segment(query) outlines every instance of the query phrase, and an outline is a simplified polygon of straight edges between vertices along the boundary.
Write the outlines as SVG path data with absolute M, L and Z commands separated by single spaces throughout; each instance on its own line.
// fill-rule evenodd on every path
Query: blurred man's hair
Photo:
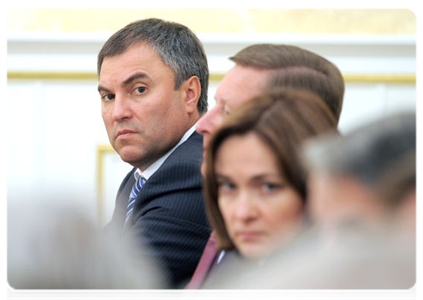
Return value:
M 344 91 L 344 81 L 341 73 L 337 67 L 331 62 L 319 55 L 310 51 L 292 45 L 276 44 L 255 44 L 245 48 L 229 59 L 242 66 L 274 71 L 271 75 L 268 88 L 285 87 L 307 90 L 315 93 L 324 100 L 339 123 L 343 101 Z

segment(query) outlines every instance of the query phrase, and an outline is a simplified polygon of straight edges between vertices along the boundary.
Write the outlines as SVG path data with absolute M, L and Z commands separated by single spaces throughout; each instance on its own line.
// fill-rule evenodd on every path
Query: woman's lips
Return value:
M 236 233 L 236 237 L 244 241 L 254 241 L 264 236 L 264 232 L 260 231 L 240 231 Z

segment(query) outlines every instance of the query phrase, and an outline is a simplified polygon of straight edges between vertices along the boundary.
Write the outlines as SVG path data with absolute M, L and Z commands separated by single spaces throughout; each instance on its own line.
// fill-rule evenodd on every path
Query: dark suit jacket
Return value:
M 174 150 L 161 166 L 147 181 L 142 188 L 137 198 L 131 218 L 124 229 L 124 221 L 130 192 L 135 182 L 134 174 L 135 168 L 125 177 L 118 191 L 115 209 L 109 226 L 123 230 L 123 236 L 136 241 L 143 256 L 150 260 L 156 261 L 165 272 L 166 279 L 171 288 L 182 287 L 191 277 L 201 256 L 211 232 L 206 216 L 202 188 L 202 178 L 200 170 L 202 159 L 202 136 L 195 132 L 184 143 Z

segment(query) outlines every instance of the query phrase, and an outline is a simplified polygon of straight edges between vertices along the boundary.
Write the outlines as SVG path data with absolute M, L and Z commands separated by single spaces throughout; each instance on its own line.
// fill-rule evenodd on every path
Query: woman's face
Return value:
M 215 167 L 218 186 L 218 205 L 223 217 L 229 235 L 234 244 L 243 256 L 252 258 L 264 256 L 270 253 L 283 242 L 294 236 L 302 223 L 303 215 L 303 209 L 301 195 L 283 178 L 278 166 L 278 161 L 274 153 L 255 134 L 250 134 L 230 137 L 222 143 L 217 153 Z

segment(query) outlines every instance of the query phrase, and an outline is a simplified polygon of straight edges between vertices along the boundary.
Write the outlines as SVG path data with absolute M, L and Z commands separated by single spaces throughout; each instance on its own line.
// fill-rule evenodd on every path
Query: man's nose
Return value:
M 196 126 L 196 131 L 202 135 L 205 136 L 209 135 L 213 133 L 217 130 L 218 126 L 222 123 L 222 114 L 219 110 L 219 108 L 216 104 L 212 109 L 205 114 L 199 121 Z
M 115 121 L 119 121 L 127 119 L 130 119 L 132 116 L 132 110 L 130 101 L 127 97 L 120 95 L 116 95 L 115 97 L 113 109 L 113 117 Z

